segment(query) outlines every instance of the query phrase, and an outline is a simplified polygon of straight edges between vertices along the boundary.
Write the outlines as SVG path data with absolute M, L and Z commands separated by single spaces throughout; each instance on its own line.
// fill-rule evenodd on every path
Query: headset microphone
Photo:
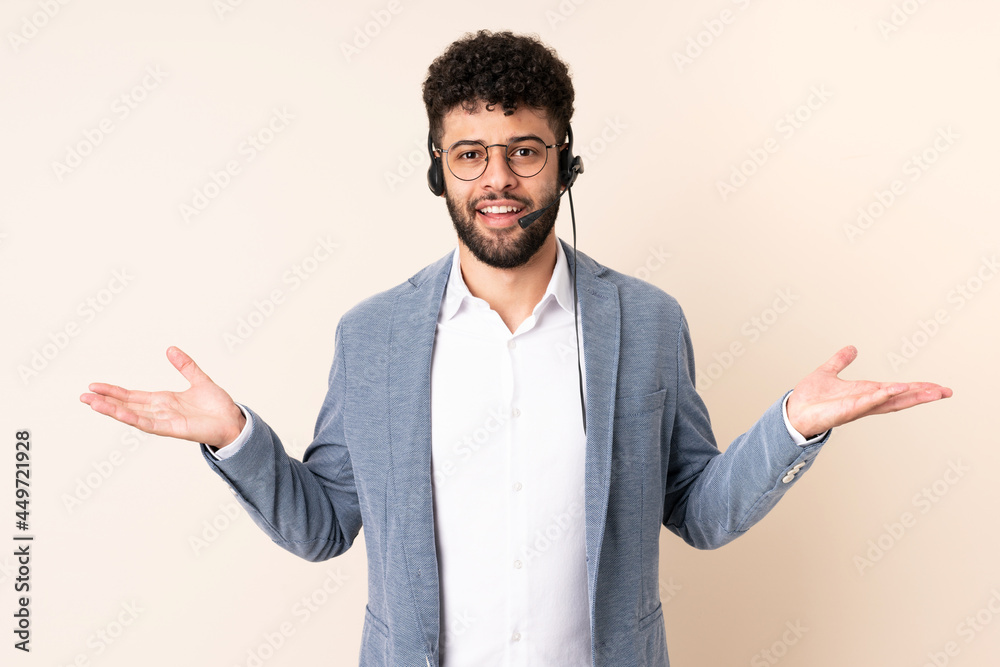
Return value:
M 540 217 L 550 208 L 557 203 L 564 193 L 565 194 L 569 189 L 568 185 L 563 191 L 546 206 L 523 217 L 519 218 L 518 222 L 522 229 L 526 228 Z M 575 180 L 576 173 L 574 171 L 573 180 Z

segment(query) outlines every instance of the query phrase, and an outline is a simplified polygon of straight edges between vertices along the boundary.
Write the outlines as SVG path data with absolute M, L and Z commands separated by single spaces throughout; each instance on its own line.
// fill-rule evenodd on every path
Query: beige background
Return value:
M 1000 241 L 997 224 L 1000 8 L 995 2 L 772 1 L 478 3 L 399 0 L 389 3 L 164 2 L 8 0 L 0 11 L 0 188 L 0 279 L 3 317 L 1 543 L 13 544 L 13 438 L 19 428 L 33 431 L 33 652 L 27 657 L 4 643 L 0 663 L 41 665 L 256 665 L 356 665 L 366 591 L 364 544 L 335 560 L 311 565 L 274 546 L 243 514 L 191 444 L 148 437 L 92 413 L 76 399 L 91 380 L 149 389 L 185 387 L 162 353 L 178 344 L 237 399 L 258 409 L 296 454 L 306 447 L 322 399 L 338 317 L 358 300 L 401 281 L 455 244 L 443 203 L 427 194 L 421 83 L 429 62 L 463 32 L 484 27 L 537 33 L 570 63 L 577 89 L 576 150 L 588 159 L 575 191 L 580 248 L 611 267 L 645 277 L 681 300 L 692 326 L 704 393 L 723 447 L 798 379 L 848 342 L 861 350 L 849 378 L 932 380 L 955 388 L 953 400 L 840 428 L 806 479 L 755 530 L 723 550 L 699 553 L 664 531 L 660 572 L 670 653 L 676 666 L 763 665 L 826 667 L 849 665 L 995 665 L 1000 648 L 1000 597 L 995 373 L 1000 280 L 991 280 Z M 231 160 L 241 169 L 202 212 L 185 222 L 180 210 Z M 224 337 L 277 289 L 283 300 L 244 343 L 229 345 Z M 276 109 L 295 116 L 252 161 L 239 146 L 267 125 Z M 850 239 L 845 229 L 895 181 L 900 194 L 869 227 Z M 0 546 L 0 614 L 14 613 L 11 548 Z M 68 174 L 53 166 L 82 143 L 87 156 Z M 753 174 L 725 199 L 718 190 L 736 168 Z M 365 47 L 346 56 L 343 47 L 380 16 Z M 338 245 L 327 261 L 308 263 L 320 237 Z M 297 264 L 313 270 L 298 286 L 283 277 Z M 35 375 L 22 376 L 36 352 L 51 357 Z M 905 339 L 920 346 L 914 357 L 893 363 Z M 786 313 L 769 312 L 779 290 L 791 295 Z M 95 147 L 86 145 L 104 118 L 111 129 Z M 759 167 L 745 160 L 766 146 L 773 150 Z M 569 239 L 568 207 L 564 205 L 558 232 Z M 926 171 L 911 161 L 926 152 Z

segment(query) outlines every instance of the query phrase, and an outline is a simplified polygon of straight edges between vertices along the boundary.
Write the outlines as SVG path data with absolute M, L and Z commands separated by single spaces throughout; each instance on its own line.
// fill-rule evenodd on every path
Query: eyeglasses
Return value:
M 546 145 L 540 138 L 530 137 L 517 140 L 509 144 L 498 144 L 486 145 L 478 141 L 465 140 L 456 142 L 448 149 L 436 149 L 445 154 L 449 169 L 456 178 L 465 181 L 477 180 L 485 171 L 489 161 L 489 149 L 493 147 L 503 147 L 506 163 L 515 175 L 525 178 L 530 178 L 540 173 L 547 163 L 548 149 L 561 147 L 563 144 Z

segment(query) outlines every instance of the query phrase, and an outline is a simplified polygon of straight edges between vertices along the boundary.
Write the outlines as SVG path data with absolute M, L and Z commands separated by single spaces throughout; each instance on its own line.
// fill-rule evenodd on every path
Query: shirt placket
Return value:
M 506 349 L 504 369 L 504 393 L 509 421 L 506 446 L 508 454 L 507 458 L 508 480 L 506 495 L 508 523 L 508 625 L 506 629 L 509 665 L 518 666 L 527 665 L 527 624 L 529 620 L 528 582 L 529 570 L 524 547 L 527 542 L 527 509 L 530 490 L 524 487 L 526 457 L 523 448 L 527 445 L 520 424 L 523 411 L 531 408 L 520 404 L 523 393 L 523 384 L 518 361 L 519 349 L 524 343 L 525 337 L 521 335 L 509 335 L 503 343 Z

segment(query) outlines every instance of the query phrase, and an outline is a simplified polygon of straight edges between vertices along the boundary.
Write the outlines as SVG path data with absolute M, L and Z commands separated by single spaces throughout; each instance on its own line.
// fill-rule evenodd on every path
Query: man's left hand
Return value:
M 797 384 L 786 405 L 789 422 L 800 433 L 808 438 L 821 434 L 832 428 L 869 415 L 889 413 L 952 396 L 952 389 L 932 383 L 923 382 L 907 383 L 897 383 L 866 381 L 844 381 L 837 375 L 856 358 L 858 351 L 853 345 L 843 348 L 822 365 Z

